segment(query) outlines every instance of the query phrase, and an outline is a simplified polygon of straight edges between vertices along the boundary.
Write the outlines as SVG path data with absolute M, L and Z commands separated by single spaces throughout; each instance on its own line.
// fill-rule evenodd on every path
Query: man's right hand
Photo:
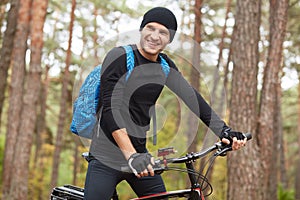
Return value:
M 139 178 L 141 177 L 148 176 L 148 174 L 149 172 L 151 176 L 154 176 L 154 171 L 152 165 L 153 167 L 154 160 L 152 155 L 148 153 L 135 153 L 131 155 L 128 160 L 128 164 L 133 173 Z

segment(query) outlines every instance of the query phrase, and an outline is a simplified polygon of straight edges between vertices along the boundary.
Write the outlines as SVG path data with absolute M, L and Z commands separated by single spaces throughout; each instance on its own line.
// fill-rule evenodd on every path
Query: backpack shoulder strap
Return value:
M 127 66 L 127 70 L 126 81 L 127 81 L 134 67 L 134 54 L 131 46 L 127 45 L 128 46 L 123 46 L 124 50 L 125 48 L 126 54 Z
M 129 45 L 125 45 L 127 46 L 122 46 L 125 50 L 126 51 L 127 67 L 127 72 L 126 79 L 127 81 L 134 67 L 134 55 L 132 47 Z M 162 69 L 166 77 L 168 77 L 169 71 L 170 73 L 170 69 L 169 65 L 165 59 L 160 55 L 159 54 L 161 62 L 160 63 L 162 67 Z
M 170 69 L 169 65 L 165 59 L 160 55 L 159 55 L 161 60 L 160 65 L 161 63 L 162 69 L 166 77 L 168 77 L 169 71 L 170 73 Z

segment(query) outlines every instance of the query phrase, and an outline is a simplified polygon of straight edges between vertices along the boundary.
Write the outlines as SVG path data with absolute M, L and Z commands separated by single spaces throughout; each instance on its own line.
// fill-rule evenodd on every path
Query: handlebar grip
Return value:
M 252 134 L 250 133 L 246 133 L 244 134 L 247 139 L 247 140 L 251 140 L 252 138 Z

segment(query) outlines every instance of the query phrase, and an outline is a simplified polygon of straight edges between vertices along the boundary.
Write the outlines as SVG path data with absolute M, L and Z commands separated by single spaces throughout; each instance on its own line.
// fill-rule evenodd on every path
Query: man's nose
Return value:
M 159 38 L 159 32 L 157 31 L 153 31 L 151 34 L 151 38 L 154 40 L 158 40 Z

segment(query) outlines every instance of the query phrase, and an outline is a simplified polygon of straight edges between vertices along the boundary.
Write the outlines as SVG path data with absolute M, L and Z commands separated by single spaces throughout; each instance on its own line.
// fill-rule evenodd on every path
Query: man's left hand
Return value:
M 242 139 L 244 140 L 239 140 L 235 137 L 233 137 L 232 142 L 232 150 L 237 150 L 241 148 L 246 145 L 247 139 L 248 138 Z M 230 144 L 230 140 L 225 138 L 224 139 L 223 137 L 222 142 L 226 144 Z
M 246 145 L 247 139 L 246 137 L 243 133 L 235 131 L 231 131 L 231 129 L 229 128 L 223 131 L 221 135 L 221 141 L 226 144 L 231 144 L 232 146 L 232 150 L 237 150 L 241 148 Z

